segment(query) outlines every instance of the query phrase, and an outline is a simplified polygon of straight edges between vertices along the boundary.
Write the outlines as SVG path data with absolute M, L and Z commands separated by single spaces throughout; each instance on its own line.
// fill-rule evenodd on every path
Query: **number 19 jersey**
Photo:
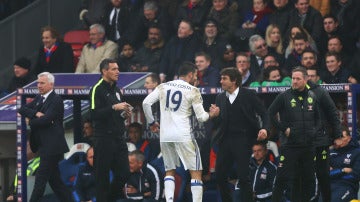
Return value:
M 144 113 L 148 123 L 152 123 L 154 120 L 151 109 L 151 105 L 160 100 L 160 111 L 161 115 L 160 124 L 160 142 L 182 142 L 191 141 L 193 136 L 192 131 L 191 120 L 192 110 L 194 111 L 198 121 L 203 122 L 209 120 L 209 114 L 203 109 L 203 101 L 199 89 L 182 80 L 176 80 L 161 84 L 151 93 L 144 99 L 143 104 Z

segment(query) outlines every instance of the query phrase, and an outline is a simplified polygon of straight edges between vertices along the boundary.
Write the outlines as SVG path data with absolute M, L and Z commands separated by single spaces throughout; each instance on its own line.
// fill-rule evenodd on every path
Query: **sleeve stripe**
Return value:
M 92 90 L 91 97 L 91 108 L 92 110 L 95 109 L 95 92 L 97 87 L 102 83 L 103 79 L 100 79 L 95 85 Z

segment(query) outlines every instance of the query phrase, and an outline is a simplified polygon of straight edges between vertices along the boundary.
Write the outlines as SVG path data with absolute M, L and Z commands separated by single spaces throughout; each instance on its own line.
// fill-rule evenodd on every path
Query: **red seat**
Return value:
M 82 49 L 85 44 L 89 42 L 89 31 L 87 30 L 73 30 L 66 33 L 65 32 L 64 38 L 64 42 L 65 42 L 69 43 L 72 47 L 73 52 L 74 56 L 74 64 L 76 68 Z

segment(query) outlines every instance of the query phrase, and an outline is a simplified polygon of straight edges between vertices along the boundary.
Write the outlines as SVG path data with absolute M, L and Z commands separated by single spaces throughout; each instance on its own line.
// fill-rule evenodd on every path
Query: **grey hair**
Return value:
M 39 74 L 38 74 L 37 78 L 44 77 L 46 77 L 49 83 L 50 83 L 54 84 L 55 80 L 55 77 L 49 72 L 43 72 Z
M 143 162 L 145 161 L 145 157 L 143 153 L 139 150 L 135 150 L 131 152 L 130 151 L 129 156 L 135 156 L 136 160 L 139 162 Z
M 90 26 L 90 30 L 94 28 L 96 28 L 99 34 L 100 33 L 105 33 L 105 29 L 104 29 L 103 25 L 99 24 L 94 24 Z
M 255 47 L 255 42 L 259 41 L 260 40 L 264 40 L 263 37 L 262 37 L 259 35 L 254 35 L 250 37 L 249 40 L 249 47 L 251 52 L 254 53 L 255 53 L 256 48 Z
M 144 10 L 151 10 L 156 11 L 158 10 L 158 6 L 156 2 L 154 1 L 148 1 L 144 3 Z

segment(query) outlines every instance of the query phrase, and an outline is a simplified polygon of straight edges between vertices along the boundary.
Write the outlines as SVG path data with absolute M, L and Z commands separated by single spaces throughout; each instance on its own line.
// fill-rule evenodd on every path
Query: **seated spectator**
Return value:
M 125 202 L 138 201 L 140 200 L 144 202 L 155 202 L 160 200 L 162 196 L 161 194 L 162 188 L 161 189 L 162 183 L 159 174 L 155 168 L 149 164 L 145 164 L 145 155 L 140 151 L 136 150 L 129 153 L 129 160 L 130 176 L 127 181 L 124 188 L 125 199 L 120 199 L 119 202 Z
M 268 5 L 267 0 L 253 0 L 253 5 L 251 10 L 246 13 L 243 21 L 241 27 L 243 29 L 248 29 L 251 33 L 250 29 L 253 29 L 252 33 L 254 34 L 256 33 L 262 36 L 265 36 L 265 32 L 267 27 L 269 24 L 269 15 L 270 15 L 272 11 Z M 250 35 L 249 35 L 245 37 L 250 39 L 251 35 Z
M 265 40 L 270 50 L 270 52 L 275 52 L 281 55 L 285 54 L 284 53 L 284 49 L 283 45 L 282 36 L 279 28 L 278 25 L 272 24 L 271 24 L 266 28 Z
M 230 44 L 226 44 L 224 48 L 223 46 L 222 54 L 220 55 L 224 56 L 222 58 L 222 65 L 223 65 L 222 69 L 228 67 L 234 67 L 235 65 L 235 51 L 231 45 Z
M 285 61 L 284 68 L 283 68 L 287 75 L 290 75 L 293 68 L 301 65 L 301 56 L 302 54 L 305 50 L 310 48 L 310 44 L 306 34 L 302 33 L 297 33 L 293 39 L 294 50 L 292 52 Z
M 113 59 L 117 57 L 118 52 L 118 48 L 117 44 L 109 40 L 105 40 L 105 31 L 103 26 L 99 24 L 95 24 L 90 26 L 90 40 L 89 44 L 85 45 L 82 50 L 80 58 L 75 73 L 100 73 L 100 69 L 99 65 L 103 59 L 109 58 Z
M 182 2 L 178 9 L 176 18 L 173 22 L 175 28 L 178 28 L 177 27 L 179 23 L 182 19 L 187 19 L 192 22 L 192 23 L 194 27 L 194 31 L 197 33 L 201 33 L 202 28 L 205 21 L 210 8 L 207 3 L 206 0 L 187 0 Z
M 90 146 L 94 146 L 93 143 L 94 143 L 93 136 L 93 132 L 92 121 L 90 119 L 86 119 L 83 123 L 83 137 L 82 142 L 89 144 Z
M 323 55 L 325 54 L 327 49 L 328 43 L 329 38 L 335 36 L 339 36 L 338 29 L 338 22 L 336 17 L 332 15 L 325 15 L 323 19 L 323 28 L 324 30 L 322 36 L 320 40 L 320 45 L 318 48 L 321 55 Z
M 227 41 L 231 42 L 233 39 L 236 28 L 237 29 L 239 22 L 239 17 L 237 11 L 237 3 L 235 2 L 234 1 L 228 4 L 228 0 L 212 0 L 212 6 L 207 17 L 210 19 L 215 19 L 218 23 L 218 30 L 219 36 L 224 37 Z
M 161 56 L 160 68 L 160 72 L 159 70 L 161 82 L 166 80 L 170 81 L 178 77 L 178 72 L 180 65 L 183 61 L 193 61 L 194 59 L 195 53 L 199 51 L 201 47 L 201 42 L 195 34 L 192 26 L 191 22 L 186 20 L 182 20 L 179 25 L 177 35 L 170 40 L 165 47 L 162 58 Z
M 273 0 L 274 10 L 272 14 L 270 14 L 269 19 L 270 23 L 272 24 L 276 24 L 279 28 L 281 36 L 285 36 L 288 30 L 289 26 L 289 16 L 290 14 L 294 8 L 292 1 L 289 2 L 289 0 Z
M 152 0 L 147 0 L 143 5 L 143 10 L 139 13 L 138 13 L 136 17 L 134 16 L 129 29 L 128 38 L 137 50 L 144 42 L 147 38 L 147 32 L 150 26 L 155 25 L 161 30 L 162 36 L 165 41 L 168 41 L 171 36 L 173 35 L 173 31 L 169 15 L 168 15 L 167 11 L 158 6 L 158 1 Z
M 210 65 L 211 63 L 211 59 L 209 55 L 203 52 L 199 52 L 195 54 L 195 64 L 197 67 L 197 87 L 219 87 L 220 85 L 220 74 L 218 69 Z
M 113 0 L 109 1 L 109 0 L 103 11 L 100 24 L 102 24 L 105 30 L 105 34 L 107 39 L 112 41 L 116 43 L 121 39 L 126 39 L 126 32 L 130 26 L 129 27 L 130 15 L 129 9 L 125 6 L 126 2 L 121 0 Z M 95 22 L 98 23 L 100 22 Z
M 297 33 L 302 33 L 306 34 L 308 40 L 311 48 L 313 50 L 317 53 L 318 51 L 317 46 L 312 38 L 308 32 L 303 27 L 299 26 L 294 26 L 290 28 L 288 38 L 285 40 L 287 44 L 287 47 L 285 51 L 285 58 L 286 58 L 291 54 L 294 49 L 294 46 L 293 39 Z
M 148 162 L 154 159 L 155 159 L 158 154 L 154 154 L 152 153 L 152 149 L 150 146 L 150 141 L 145 139 L 143 139 L 143 127 L 140 123 L 136 122 L 132 122 L 128 127 L 128 141 L 136 146 L 136 149 L 142 152 L 145 157 L 145 161 Z
M 269 68 L 267 67 L 273 66 L 280 67 L 279 63 L 276 59 L 276 57 L 270 54 L 268 54 L 268 55 L 264 57 L 264 69 Z
M 250 83 L 254 82 L 256 79 L 252 73 L 250 71 L 250 57 L 244 53 L 239 53 L 236 57 L 236 67 L 239 71 L 242 77 L 242 86 L 244 86 L 246 87 L 250 85 Z
M 165 44 L 162 36 L 161 31 L 158 26 L 150 26 L 147 33 L 148 33 L 148 37 L 143 46 L 139 49 L 134 57 L 134 61 L 142 68 L 139 70 L 146 72 L 150 72 L 159 73 L 159 67 L 161 56 L 163 52 L 164 46 Z
M 314 83 L 317 84 L 321 84 L 323 83 L 318 73 L 318 67 L 310 67 L 312 68 L 307 68 L 307 72 L 309 80 L 310 80 Z
M 79 170 L 75 179 L 74 183 L 74 187 L 73 196 L 75 201 L 78 202 L 87 201 L 91 201 L 95 202 L 96 200 L 96 193 L 95 195 L 96 190 L 95 171 L 93 166 L 94 158 L 94 152 L 93 147 L 91 147 L 87 150 L 86 155 L 86 162 L 79 165 Z
M 120 53 L 117 60 L 118 67 L 119 65 L 120 72 L 137 72 L 141 71 L 143 67 L 140 66 L 135 60 L 135 50 L 133 45 L 131 42 L 123 40 L 120 44 L 120 48 L 119 46 Z
M 352 138 L 349 130 L 346 126 L 342 126 L 342 136 L 334 141 L 334 148 L 330 150 L 330 167 L 331 189 L 331 195 L 332 201 L 349 201 L 353 199 L 357 199 L 359 187 L 360 174 L 360 152 L 359 145 L 355 138 Z
M 342 62 L 342 66 L 347 69 L 351 69 L 351 62 L 352 58 L 351 55 L 348 54 L 344 52 L 344 50 L 342 40 L 339 36 L 332 36 L 331 38 L 330 36 L 327 42 L 327 51 L 325 52 L 333 52 L 338 53 L 341 58 Z M 322 61 L 321 66 L 321 68 L 325 69 L 326 68 L 325 57 Z
M 253 74 L 255 78 L 258 78 L 261 73 L 261 72 L 264 67 L 263 59 L 269 53 L 267 45 L 264 39 L 259 35 L 253 35 L 249 40 L 249 47 L 251 52 L 250 59 L 250 70 L 252 74 Z
M 38 153 L 33 153 L 30 148 L 30 144 L 28 139 L 27 141 L 26 153 L 27 161 L 28 161 L 27 164 L 26 176 L 35 176 L 35 175 L 40 163 L 40 157 L 36 154 Z M 16 172 L 15 178 L 13 184 L 11 184 L 9 194 L 6 199 L 6 202 L 13 202 L 17 201 L 17 195 L 18 181 L 17 179 L 18 175 Z
M 279 68 L 280 67 L 278 67 L 271 66 L 263 70 L 263 79 L 258 82 L 254 82 L 250 84 L 250 87 L 271 86 L 290 86 L 291 84 L 291 78 L 286 76 L 287 77 L 283 77 Z
M 158 75 L 159 74 L 153 73 L 152 73 L 147 76 L 146 75 L 144 86 L 144 88 L 153 90 L 153 89 L 160 84 L 160 79 Z
M 74 73 L 73 52 L 71 46 L 67 43 L 63 42 L 58 32 L 52 27 L 46 26 L 41 29 L 42 44 L 39 49 L 36 63 L 33 71 L 35 76 L 42 72 L 59 73 Z
M 321 25 L 323 21 L 320 12 L 315 9 L 311 6 L 309 4 L 309 0 L 295 0 L 295 8 L 290 14 L 289 19 L 289 23 L 290 27 L 297 26 L 301 26 L 308 31 L 310 35 L 314 40 L 318 48 L 320 46 L 319 41 L 321 37 L 322 29 Z
M 253 190 L 253 194 L 256 201 L 267 202 L 271 202 L 272 190 L 274 185 L 277 167 L 273 162 L 269 160 L 269 152 L 266 145 L 266 142 L 258 141 L 253 145 L 252 149 L 253 155 L 250 160 L 250 178 Z M 238 186 L 236 186 L 235 190 L 238 190 Z
M 9 85 L 8 86 L 7 92 L 10 93 L 14 91 L 18 88 L 20 88 L 31 82 L 35 80 L 35 78 L 30 71 L 31 65 L 31 61 L 28 59 L 24 57 L 20 57 L 22 58 L 19 58 L 15 61 L 13 66 L 14 68 L 14 75 L 10 81 Z
M 219 36 L 218 29 L 218 23 L 213 19 L 209 19 L 205 22 L 204 27 L 204 35 L 202 41 L 202 51 L 206 52 L 212 58 L 211 65 L 214 67 L 220 70 L 224 68 L 223 59 L 218 55 L 223 55 L 223 47 L 226 47 L 226 43 L 227 45 L 228 43 L 224 38 Z
M 324 83 L 327 84 L 346 83 L 348 83 L 348 80 L 350 76 L 350 74 L 348 70 L 342 67 L 342 62 L 340 57 L 338 53 L 328 52 L 325 56 L 326 65 L 326 69 L 320 76 Z
M 349 55 L 352 56 L 356 50 L 356 46 L 355 45 L 360 35 L 360 21 L 354 19 L 360 19 L 360 1 L 352 0 L 331 0 L 331 7 L 330 12 L 332 15 L 337 17 L 338 21 L 338 30 L 339 36 L 342 36 L 344 48 L 344 52 Z
M 307 49 L 302 53 L 301 58 L 301 65 L 306 68 L 308 69 L 309 68 L 313 68 L 311 67 L 317 66 L 317 54 L 313 51 L 309 49 Z

